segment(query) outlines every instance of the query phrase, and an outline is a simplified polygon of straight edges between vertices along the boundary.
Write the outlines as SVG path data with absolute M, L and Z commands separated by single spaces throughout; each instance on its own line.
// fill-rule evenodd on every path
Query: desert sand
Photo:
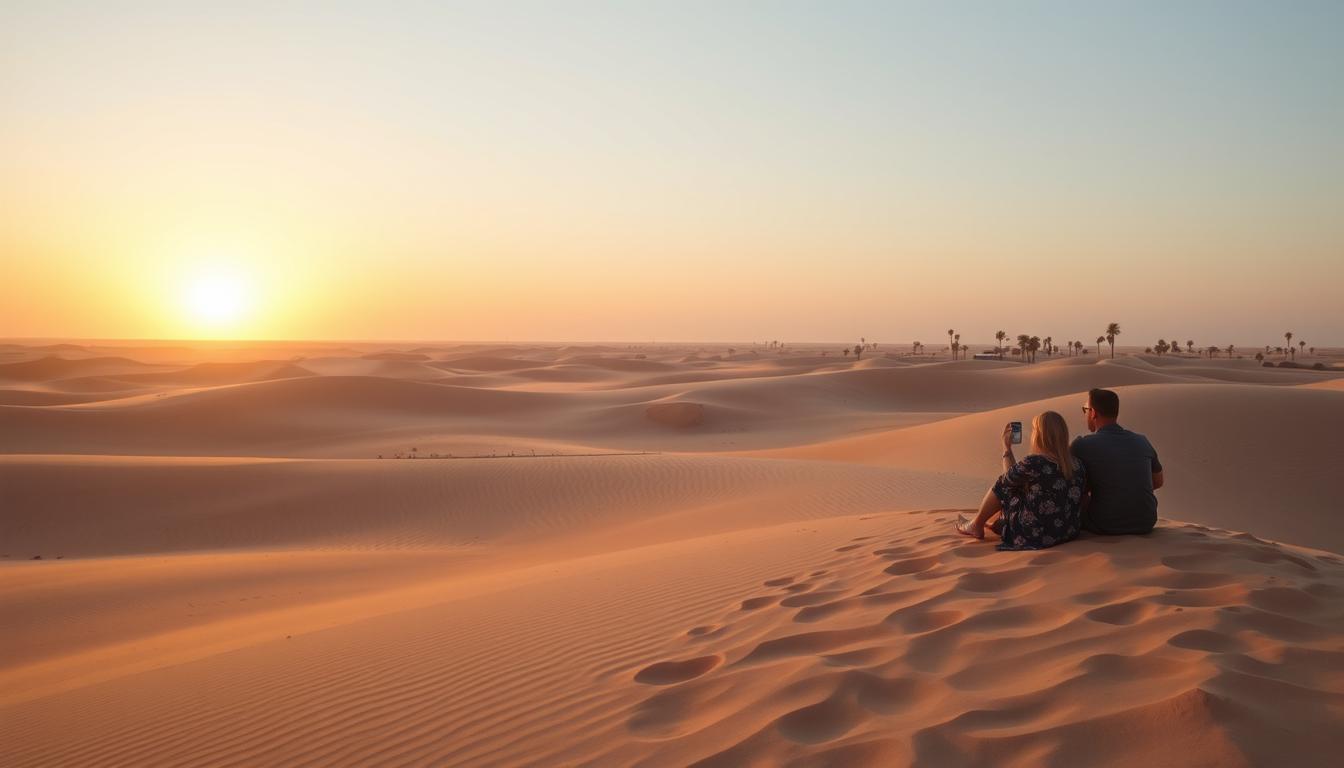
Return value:
M 14 343 L 0 348 L 0 766 L 613 765 L 1336 765 L 1344 745 L 1344 544 L 1337 479 L 1344 451 L 1344 354 L 1320 350 L 1326 370 L 1265 368 L 1254 360 L 1137 354 L 1044 357 L 1035 365 L 872 350 L 858 361 L 821 346 L 775 349 L 702 345 Z M 1158 529 L 1148 537 L 1087 537 L 1043 552 L 1004 552 L 953 533 L 956 511 L 974 507 L 997 473 L 1001 425 L 1053 408 L 1081 433 L 1083 393 L 1098 385 L 1120 392 L 1123 424 L 1152 438 L 1166 469 Z

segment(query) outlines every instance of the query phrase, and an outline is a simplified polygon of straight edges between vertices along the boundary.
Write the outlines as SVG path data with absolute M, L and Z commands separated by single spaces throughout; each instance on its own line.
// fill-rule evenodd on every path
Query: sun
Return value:
M 187 276 L 182 287 L 182 303 L 187 314 L 198 324 L 213 331 L 224 331 L 236 328 L 246 317 L 253 304 L 254 296 L 253 287 L 242 270 L 226 263 L 199 266 Z

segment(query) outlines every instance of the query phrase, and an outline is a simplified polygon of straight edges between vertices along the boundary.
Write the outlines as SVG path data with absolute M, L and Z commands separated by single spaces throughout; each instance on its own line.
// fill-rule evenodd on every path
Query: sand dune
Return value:
M 216 450 L 229 454 L 266 449 L 282 450 L 288 442 L 329 440 L 358 431 L 387 425 L 383 419 L 462 418 L 486 419 L 507 413 L 514 419 L 546 406 L 555 395 L 462 387 L 375 377 L 322 376 L 294 378 L 203 389 L 154 399 L 40 409 L 20 407 L 0 407 L 0 425 L 5 452 L 31 452 L 115 453 L 172 453 L 207 455 Z
M 153 366 L 123 357 L 101 357 L 72 359 L 53 354 L 39 359 L 0 364 L 0 381 L 21 382 L 39 382 L 87 376 L 105 376 L 146 371 Z
M 302 634 L 277 615 L 273 636 L 247 647 L 8 705 L 2 726 L 11 763 L 329 762 L 375 765 L 435 762 L 723 764 L 874 761 L 982 764 L 1109 763 L 1136 756 L 1159 759 L 1177 745 L 1210 764 L 1329 765 L 1340 746 L 1339 598 L 1344 595 L 1344 571 L 1337 557 L 1263 544 L 1218 531 L 1172 526 L 1151 539 L 1087 541 L 1036 555 L 1001 553 L 949 533 L 949 515 L 886 515 L 783 526 L 571 561 L 540 580 L 516 573 L 491 593 L 443 601 Z
M 654 454 L 449 460 L 304 460 L 130 457 L 0 456 L 0 476 L 15 510 L 0 523 L 6 554 L 27 559 L 34 555 L 79 557 L 261 548 L 414 549 L 494 543 L 544 543 L 556 538 L 573 539 L 619 529 L 633 546 L 675 538 L 689 516 L 699 516 L 696 530 L 704 533 L 777 522 L 891 509 L 898 498 L 913 506 L 934 506 L 972 491 L 971 482 L 941 473 L 820 462 L 776 461 L 709 456 Z
M 669 371 L 674 369 L 671 364 L 652 360 L 621 357 L 606 357 L 594 355 L 576 355 L 563 358 L 558 362 L 574 365 L 583 365 L 610 371 L 631 372 Z
M 1334 391 L 1298 387 L 1271 388 L 1249 385 L 1171 384 L 1115 388 L 1122 398 L 1122 423 L 1150 438 L 1167 468 L 1168 485 L 1160 493 L 1160 512 L 1183 520 L 1231 527 L 1280 541 L 1344 551 L 1344 527 L 1335 524 L 1331 511 L 1338 505 L 1326 482 L 1344 451 L 1344 398 Z M 1029 402 L 939 422 L 799 447 L 753 453 L 762 457 L 833 460 L 932 470 L 955 467 L 973 476 L 993 478 L 999 465 L 998 433 L 1007 421 L 1018 420 L 1028 424 L 1035 414 L 1052 409 L 1064 415 L 1074 435 L 1084 432 L 1080 394 Z
M 1063 765 L 1334 765 L 1344 727 L 1344 533 L 1330 480 L 1344 448 L 1344 373 L 1258 367 L 1253 361 L 1123 355 L 1044 358 L 1037 365 L 870 354 L 858 362 L 799 346 L 788 353 L 704 345 L 353 344 L 280 342 L 270 344 L 10 346 L 0 370 L 0 613 L 0 765 L 778 765 L 782 764 Z M 1123 423 L 1150 436 L 1168 469 L 1158 532 L 1144 538 L 1087 538 L 1040 553 L 1007 553 L 952 533 L 954 512 L 974 505 L 997 472 L 1001 424 L 1055 408 L 1080 432 L 1082 393 L 1096 385 L 1120 391 Z
M 410 361 L 322 356 L 303 360 L 301 364 L 304 368 L 320 375 L 329 376 L 372 376 L 413 380 L 441 380 L 448 376 L 444 371 L 423 362 Z
M 488 356 L 473 356 L 471 357 L 451 358 L 431 364 L 435 367 L 448 370 L 489 371 L 507 371 L 539 367 L 536 362 L 528 360 L 518 360 L 504 357 Z
M 108 396 L 105 390 L 101 392 L 85 392 L 54 391 L 50 389 L 0 389 L 0 405 L 35 406 L 67 405 L 105 400 Z M 129 388 L 117 391 L 133 391 Z
M 384 351 L 363 355 L 361 359 L 372 360 L 379 360 L 409 362 L 424 362 L 432 359 L 429 355 L 424 353 L 424 351 L 400 352 L 394 351 Z
M 180 370 L 144 373 L 121 374 L 116 378 L 128 382 L 172 385 L 186 387 L 210 386 L 312 376 L 313 372 L 299 365 L 284 361 L 264 361 L 233 363 L 199 363 Z

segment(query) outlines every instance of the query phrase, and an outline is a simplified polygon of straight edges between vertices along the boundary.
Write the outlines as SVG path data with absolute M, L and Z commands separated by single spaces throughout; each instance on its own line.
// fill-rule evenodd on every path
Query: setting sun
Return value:
M 238 268 L 228 265 L 211 265 L 198 268 L 187 277 L 182 290 L 182 304 L 189 318 L 195 323 L 212 330 L 221 331 L 236 328 L 252 307 L 254 296 L 254 286 Z

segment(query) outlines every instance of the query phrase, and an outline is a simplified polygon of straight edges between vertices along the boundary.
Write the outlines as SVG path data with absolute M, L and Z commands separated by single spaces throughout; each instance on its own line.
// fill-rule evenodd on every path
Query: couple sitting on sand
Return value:
M 1032 420 L 1032 453 L 1016 462 L 1011 445 L 1011 423 L 1003 432 L 1003 473 L 986 494 L 974 519 L 961 518 L 955 526 L 960 533 L 982 539 L 986 527 L 1002 537 L 998 549 L 1011 550 L 1041 549 L 1072 540 L 1083 530 L 1105 535 L 1150 533 L 1156 523 L 1157 500 L 1153 492 L 1164 484 L 1163 469 L 1150 442 L 1143 436 L 1118 426 L 1119 396 L 1110 390 L 1092 389 L 1083 408 L 1090 433 L 1070 443 L 1064 418 L 1054 410 L 1041 413 Z

